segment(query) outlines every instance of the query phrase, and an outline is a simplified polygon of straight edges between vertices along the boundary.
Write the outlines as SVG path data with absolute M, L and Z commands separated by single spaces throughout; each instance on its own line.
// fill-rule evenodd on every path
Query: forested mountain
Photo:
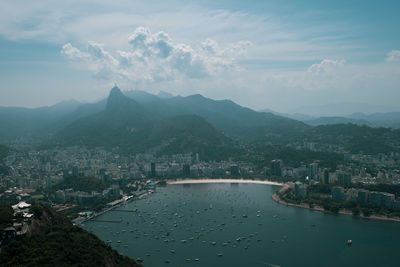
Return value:
M 111 148 L 118 147 L 122 152 L 141 152 L 151 150 L 160 154 L 169 153 L 199 152 L 209 155 L 210 159 L 216 159 L 238 153 L 236 143 L 246 144 L 283 145 L 290 143 L 308 141 L 319 143 L 340 145 L 349 151 L 356 153 L 360 152 L 373 153 L 395 151 L 399 144 L 399 136 L 398 131 L 386 128 L 372 128 L 364 125 L 368 122 L 355 114 L 352 118 L 332 117 L 320 118 L 310 122 L 314 127 L 293 119 L 267 112 L 258 112 L 241 106 L 229 100 L 213 100 L 200 95 L 193 95 L 185 97 L 166 94 L 153 95 L 146 92 L 136 90 L 123 93 L 116 87 L 111 90 L 108 98 L 92 104 L 80 104 L 74 101 L 65 102 L 51 107 L 33 109 L 15 108 L 0 108 L 0 141 L 15 139 L 21 137 L 40 137 L 45 144 L 66 146 L 70 145 L 101 146 Z M 395 120 L 396 114 L 389 114 L 388 116 Z M 376 115 L 375 119 L 382 118 Z
M 338 117 L 332 116 L 334 117 L 322 117 L 315 119 L 307 121 L 305 122 L 308 124 L 314 126 L 324 125 L 337 124 L 347 124 L 349 123 L 358 125 L 362 126 L 363 125 L 372 126 L 374 125 L 370 122 L 362 119 L 349 118 L 345 117 Z
M 58 144 L 67 145 L 79 145 L 113 147 L 119 147 L 122 151 L 131 152 L 142 152 L 149 149 L 154 149 L 162 153 L 175 153 L 200 152 L 204 155 L 208 155 L 213 159 L 218 159 L 229 154 L 225 152 L 231 151 L 233 142 L 217 130 L 204 119 L 195 115 L 181 115 L 163 116 L 151 109 L 126 96 L 115 86 L 111 91 L 107 101 L 106 108 L 101 112 L 79 119 L 72 123 L 62 130 L 56 135 L 55 140 Z
M 204 118 L 217 129 L 232 137 L 242 138 L 248 140 L 255 140 L 264 138 L 266 136 L 275 135 L 283 135 L 305 130 L 309 127 L 305 123 L 275 115 L 271 113 L 257 112 L 248 108 L 243 107 L 229 100 L 213 100 L 198 94 L 185 97 L 178 96 L 163 99 L 140 91 L 130 91 L 125 94 L 157 113 L 163 116 L 169 116 L 185 114 L 194 114 Z
M 177 96 L 173 96 L 165 93 L 158 96 L 137 90 L 125 92 L 126 96 L 136 101 L 147 113 L 160 118 L 169 118 L 182 115 L 196 115 L 202 117 L 215 128 L 229 136 L 235 138 L 250 140 L 257 140 L 266 136 L 279 136 L 304 130 L 309 127 L 305 124 L 295 120 L 286 118 L 269 113 L 257 112 L 248 108 L 240 106 L 229 100 L 214 100 L 198 95 L 193 95 L 185 97 Z M 96 114 L 100 113 L 109 108 L 106 99 L 95 103 L 87 104 L 80 104 L 74 101 L 65 102 L 49 107 L 33 109 L 4 107 L 0 108 L 0 121 L 3 131 L 0 132 L 0 141 L 7 141 L 22 137 L 49 137 L 71 124 L 80 120 L 88 120 L 92 119 L 100 122 L 101 119 Z M 95 117 L 88 118 L 91 114 Z
M 399 151 L 400 143 L 400 130 L 387 128 L 373 128 L 366 126 L 360 126 L 353 124 L 336 124 L 332 125 L 322 125 L 309 129 L 304 137 L 309 141 L 327 144 L 341 145 L 348 151 L 352 153 L 375 154 L 380 153 L 395 152 Z

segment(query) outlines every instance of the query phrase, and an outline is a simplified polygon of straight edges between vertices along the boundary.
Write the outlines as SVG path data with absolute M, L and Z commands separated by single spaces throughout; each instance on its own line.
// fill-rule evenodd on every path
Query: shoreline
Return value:
M 274 193 L 271 198 L 274 201 L 279 204 L 292 207 L 299 208 L 307 209 L 315 211 L 318 211 L 327 214 L 335 214 L 330 212 L 325 211 L 322 207 L 318 206 L 313 206 L 315 207 L 311 208 L 306 204 L 296 204 L 284 201 L 285 200 L 280 199 L 278 193 Z M 338 210 L 340 211 L 336 214 L 342 215 L 346 215 L 351 216 L 355 218 L 360 218 L 364 219 L 377 220 L 385 221 L 400 222 L 400 218 L 398 217 L 392 217 L 380 216 L 376 215 L 366 216 L 362 215 L 354 216 L 351 211 L 343 210 Z M 279 191 L 285 190 L 290 186 L 286 186 L 286 188 L 284 187 Z
M 104 214 L 112 210 L 120 207 L 131 202 L 136 201 L 134 200 L 139 200 L 145 196 L 149 195 L 149 192 L 145 192 L 145 193 L 138 195 L 140 196 L 132 197 L 128 198 L 124 200 L 123 199 L 123 198 L 118 200 L 122 201 L 112 206 L 106 207 L 100 211 L 92 214 L 90 217 L 81 219 L 78 217 L 74 219 L 71 220 L 75 225 L 80 226 L 84 223 Z
M 180 180 L 171 181 L 167 181 L 167 184 L 196 184 L 217 183 L 241 183 L 260 184 L 273 185 L 280 186 L 284 186 L 284 184 L 282 183 L 266 180 L 257 180 L 237 179 L 178 179 Z
M 312 210 L 321 212 L 327 214 L 335 214 L 330 212 L 325 211 L 322 206 L 315 206 L 311 208 L 305 203 L 300 204 L 296 204 L 284 201 L 279 197 L 279 193 L 286 191 L 290 186 L 286 183 L 281 183 L 273 181 L 265 180 L 236 179 L 214 179 L 206 178 L 204 179 L 180 179 L 171 181 L 167 181 L 167 185 L 182 184 L 201 184 L 224 183 L 238 183 L 257 184 L 268 185 L 281 186 L 280 190 L 272 195 L 271 199 L 277 203 L 282 205 L 287 206 Z M 400 222 L 400 217 L 392 217 L 380 216 L 376 215 L 366 216 L 362 215 L 354 216 L 351 211 L 345 210 L 339 210 L 338 214 L 351 216 L 357 218 L 361 218 L 365 219 L 387 221 Z M 111 207 L 106 208 L 98 213 L 93 214 L 90 218 L 86 218 L 81 221 L 76 221 L 76 224 L 79 225 L 94 218 L 132 201 L 138 200 L 144 195 L 148 195 L 145 193 L 139 197 L 134 197 L 120 203 Z

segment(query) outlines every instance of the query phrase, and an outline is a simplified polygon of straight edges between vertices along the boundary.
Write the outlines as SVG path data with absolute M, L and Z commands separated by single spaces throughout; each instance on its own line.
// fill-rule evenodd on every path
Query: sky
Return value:
M 279 0 L 245 1 L 225 0 L 185 1 L 79 0 L 61 1 L 45 0 L 39 1 L 1 0 L 0 8 L 0 106 L 14 106 L 35 107 L 49 105 L 65 100 L 74 99 L 84 102 L 92 102 L 106 97 L 111 87 L 116 84 L 124 91 L 137 89 L 157 94 L 160 90 L 177 95 L 201 94 L 214 99 L 231 99 L 237 103 L 257 110 L 269 109 L 281 112 L 292 112 L 304 106 L 329 105 L 340 103 L 363 103 L 384 107 L 390 110 L 400 110 L 400 1 L 316 0 L 300 1 Z

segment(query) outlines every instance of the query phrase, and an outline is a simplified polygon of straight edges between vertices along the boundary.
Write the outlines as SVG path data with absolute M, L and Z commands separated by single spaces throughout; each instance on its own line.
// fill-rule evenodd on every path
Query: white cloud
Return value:
M 63 54 L 71 59 L 78 60 L 83 60 L 88 58 L 90 56 L 86 53 L 81 52 L 78 48 L 73 47 L 70 43 L 66 43 L 68 44 L 63 45 L 61 52 Z
M 216 79 L 209 83 L 205 81 L 195 84 L 191 84 L 192 88 L 209 97 L 220 99 L 229 98 L 240 104 L 257 109 L 269 108 L 276 111 L 291 113 L 295 108 L 307 105 L 321 105 L 329 103 L 372 103 L 377 105 L 399 107 L 398 101 L 400 94 L 398 87 L 400 83 L 400 69 L 395 68 L 386 62 L 363 65 L 358 65 L 347 63 L 326 75 L 316 75 L 308 71 L 307 67 L 296 70 L 245 70 L 238 75 L 233 74 L 225 76 L 221 79 Z M 188 87 L 184 85 L 177 91 L 177 85 L 171 83 L 169 87 L 160 87 L 166 91 L 183 94 Z
M 218 43 L 217 42 L 213 40 L 208 38 L 209 39 L 207 39 L 201 43 L 201 46 L 204 52 L 210 54 L 214 55 L 214 54 L 218 53 L 219 49 Z
M 202 78 L 212 76 L 227 70 L 232 70 L 236 69 L 236 59 L 244 54 L 247 48 L 251 43 L 247 41 L 241 41 L 231 44 L 226 47 L 220 47 L 213 39 L 208 39 L 197 48 L 185 44 L 173 42 L 167 33 L 161 31 L 153 34 L 148 28 L 143 27 L 139 27 L 129 36 L 128 41 L 130 48 L 126 51 L 117 49 L 115 57 L 109 52 L 104 49 L 104 45 L 90 41 L 87 47 L 87 51 L 82 51 L 68 43 L 63 46 L 61 53 L 73 60 L 82 61 L 96 77 L 110 79 L 123 79 L 136 82 L 157 82 L 175 78 L 182 76 L 189 78 Z
M 128 39 L 129 42 L 135 50 L 141 51 L 143 55 L 150 56 L 155 55 L 159 57 L 164 58 L 168 57 L 171 53 L 173 49 L 172 41 L 168 35 L 164 32 L 159 32 L 153 35 L 148 28 L 142 27 L 138 27 L 134 32 Z
M 370 36 L 370 30 L 351 19 L 347 21 L 338 20 L 315 23 L 314 14 L 302 11 L 286 16 L 268 9 L 248 13 L 229 10 L 230 4 L 220 6 L 226 10 L 213 10 L 211 6 L 199 1 L 188 3 L 175 2 L 114 0 L 60 1 L 44 0 L 40 1 L 14 0 L 2 0 L 0 4 L 0 38 L 28 43 L 63 46 L 61 51 L 79 71 L 69 68 L 70 73 L 75 73 L 68 80 L 70 87 L 83 88 L 81 93 L 97 98 L 100 92 L 106 92 L 115 80 L 123 89 L 141 89 L 156 93 L 159 89 L 184 95 L 198 93 L 217 98 L 232 98 L 240 103 L 259 108 L 271 107 L 280 110 L 296 105 L 304 105 L 310 102 L 342 101 L 348 99 L 359 101 L 388 103 L 398 106 L 400 77 L 400 70 L 391 63 L 400 61 L 398 49 L 389 52 L 384 62 L 372 63 L 369 55 L 379 53 L 373 43 L 364 42 L 356 36 L 364 29 L 364 36 Z M 96 80 L 81 74 L 81 69 L 89 70 L 94 76 L 104 80 Z M 24 77 L 25 87 L 30 89 L 29 77 Z M 346 63 L 341 58 L 345 58 L 350 62 L 360 62 L 357 66 Z M 57 73 L 63 78 L 65 68 Z M 237 40 L 251 40 L 253 44 L 249 49 L 249 42 Z M 70 92 L 69 98 L 77 96 Z M 40 58 L 40 51 L 34 58 Z M 144 24 L 149 28 L 139 28 Z
M 385 60 L 389 62 L 399 62 L 400 60 L 400 50 L 392 50 L 392 51 L 388 53 L 386 58 Z
M 91 71 L 96 78 L 115 79 L 116 77 L 121 75 L 118 70 L 120 65 L 118 61 L 108 52 L 104 50 L 103 45 L 89 40 L 87 48 L 87 52 L 81 52 L 78 48 L 74 47 L 69 43 L 65 44 L 62 48 L 61 53 L 70 59 L 81 63 L 85 64 L 86 68 Z
M 50 0 L 34 1 L 21 0 L 17 1 L 3 0 L 0 4 L 0 37 L 11 40 L 31 40 L 56 44 L 62 44 L 69 42 L 79 46 L 86 44 L 87 40 L 94 40 L 114 49 L 127 49 L 128 44 L 125 37 L 138 25 L 145 25 L 154 30 L 167 32 L 181 43 L 193 46 L 207 38 L 211 38 L 223 44 L 231 43 L 237 40 L 252 40 L 253 45 L 254 54 L 247 54 L 258 60 L 259 58 L 281 60 L 285 58 L 292 60 L 314 60 L 323 56 L 334 58 L 341 56 L 348 58 L 359 46 L 349 42 L 345 37 L 351 35 L 354 26 L 349 24 L 336 26 L 328 23 L 318 25 L 310 24 L 306 27 L 298 23 L 299 19 L 304 20 L 311 14 L 299 14 L 295 16 L 282 16 L 270 14 L 267 10 L 249 13 L 230 10 L 231 4 L 223 5 L 225 9 L 215 10 L 205 3 L 197 1 L 190 1 L 184 4 L 179 2 L 139 1 L 115 0 L 116 1 L 94 0 L 83 1 L 75 0 L 55 2 Z M 161 56 L 168 52 L 168 43 L 159 38 L 160 42 L 167 50 L 159 50 Z
M 92 41 L 88 41 L 89 44 L 87 49 L 90 55 L 95 59 L 104 61 L 108 63 L 116 66 L 119 64 L 117 60 L 108 52 L 103 49 L 104 44 L 97 43 Z
M 325 59 L 320 62 L 321 63 L 313 64 L 309 67 L 307 71 L 310 73 L 316 74 L 317 75 L 328 74 L 338 69 L 339 68 L 344 66 L 345 62 L 345 60 L 337 60 Z

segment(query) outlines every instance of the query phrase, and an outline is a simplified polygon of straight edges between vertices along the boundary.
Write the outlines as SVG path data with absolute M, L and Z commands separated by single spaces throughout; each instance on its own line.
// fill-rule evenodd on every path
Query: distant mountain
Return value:
M 400 112 L 395 112 L 377 113 L 367 114 L 360 112 L 356 112 L 349 114 L 345 114 L 341 116 L 313 116 L 304 114 L 296 113 L 292 114 L 275 112 L 275 111 L 268 109 L 264 109 L 259 112 L 270 112 L 276 115 L 300 121 L 312 126 L 326 125 L 333 124 L 345 124 L 350 123 L 360 125 L 367 125 L 371 127 L 381 127 L 400 128 Z M 327 112 L 322 109 L 318 114 L 322 114 Z M 381 109 L 378 105 L 375 109 Z M 366 107 L 369 105 L 361 105 Z
M 161 103 L 163 102 L 162 98 L 152 94 L 148 93 L 144 91 L 138 90 L 132 90 L 130 91 L 126 91 L 125 90 L 124 95 L 134 100 L 143 105 L 143 104 L 154 103 Z
M 270 113 L 259 112 L 240 106 L 229 100 L 214 100 L 198 95 L 193 95 L 185 97 L 175 96 L 161 91 L 158 95 L 153 95 L 143 91 L 135 90 L 126 92 L 125 95 L 136 102 L 139 109 L 143 109 L 144 114 L 137 116 L 144 118 L 149 115 L 163 119 L 184 115 L 196 115 L 202 117 L 216 129 L 233 138 L 250 141 L 267 139 L 271 141 L 285 138 L 287 133 L 291 135 L 302 131 L 309 126 L 301 122 Z M 76 101 L 66 101 L 53 106 L 35 109 L 0 107 L 0 126 L 5 130 L 0 131 L 0 141 L 14 140 L 21 137 L 48 138 L 65 127 L 76 122 L 75 127 L 82 120 L 93 120 L 100 122 L 102 120 L 95 114 L 108 110 L 106 98 L 96 103 L 82 104 Z M 88 119 L 87 116 L 95 116 Z M 117 121 L 121 121 L 120 117 Z
M 352 153 L 377 154 L 379 153 L 398 152 L 400 145 L 400 130 L 396 129 L 400 127 L 400 114 L 396 112 L 391 113 L 377 113 L 366 115 L 362 113 L 356 113 L 342 117 L 336 116 L 314 118 L 309 120 L 309 116 L 305 115 L 302 119 L 300 114 L 298 118 L 309 125 L 313 126 L 303 131 L 298 135 L 292 136 L 290 141 L 302 143 L 306 141 L 327 145 L 338 145 L 342 147 L 346 150 Z M 283 116 L 287 116 L 292 117 L 292 114 L 277 113 Z M 381 128 L 383 127 L 391 127 L 389 128 Z
M 303 122 L 309 121 L 315 119 L 315 117 L 308 115 L 297 113 L 293 113 L 295 114 L 282 114 L 280 115 L 286 117 Z
M 358 112 L 349 115 L 341 116 L 321 117 L 309 120 L 305 120 L 299 119 L 307 124 L 314 126 L 334 124 L 345 124 L 350 123 L 360 125 L 366 125 L 372 127 L 379 127 L 400 128 L 400 112 L 380 113 L 375 113 L 367 115 L 363 113 Z
M 86 103 L 79 105 L 76 109 L 62 117 L 60 119 L 58 123 L 64 125 L 69 123 L 80 118 L 97 113 L 104 110 L 106 107 L 107 102 L 105 98 L 103 100 L 93 103 Z
M 0 107 L 0 125 L 1 129 L 0 134 L 0 140 L 13 140 L 22 137 L 37 137 L 49 134 L 49 130 L 59 119 L 75 110 L 80 104 L 80 103 L 74 100 L 69 101 L 64 101 L 49 107 L 43 107 L 31 109 L 32 108 L 8 107 Z
M 171 98 L 175 96 L 169 93 L 164 91 L 160 91 L 157 95 L 158 97 L 163 98 Z
M 358 125 L 366 125 L 371 126 L 372 124 L 368 121 L 360 119 L 356 119 L 343 117 L 319 117 L 319 118 L 311 120 L 305 121 L 305 123 L 306 123 L 313 126 L 325 125 L 336 124 L 345 124 L 350 123 Z
M 359 113 L 354 113 L 347 116 L 349 118 L 359 119 L 367 121 L 371 124 L 378 127 L 383 127 L 400 128 L 400 112 L 377 113 L 369 114 L 367 115 L 363 113 L 357 112 Z
M 116 87 L 111 90 L 108 98 L 92 104 L 80 104 L 75 101 L 63 102 L 54 106 L 35 109 L 15 108 L 6 107 L 0 108 L 0 141 L 24 137 L 47 137 L 47 145 L 75 145 L 98 146 L 117 148 L 126 153 L 150 151 L 161 154 L 196 152 L 202 153 L 203 159 L 222 159 L 239 153 L 237 144 L 250 143 L 255 144 L 274 145 L 285 144 L 307 140 L 312 142 L 341 145 L 353 152 L 362 151 L 369 153 L 375 153 L 391 151 L 399 145 L 399 132 L 388 129 L 376 129 L 362 125 L 378 127 L 400 127 L 400 112 L 372 114 L 354 113 L 348 116 L 329 116 L 316 118 L 308 115 L 296 114 L 282 114 L 267 110 L 259 112 L 241 106 L 229 100 L 213 100 L 198 94 L 185 97 L 166 94 L 154 95 L 141 91 L 130 91 L 123 93 Z
M 69 113 L 73 111 L 81 105 L 81 103 L 80 102 L 73 99 L 69 100 L 62 101 L 54 105 L 47 107 L 39 107 L 35 109 L 37 112 L 50 113 L 51 113 L 52 116 L 56 117 L 64 115 Z
M 376 105 L 361 103 L 334 103 L 336 104 L 317 105 L 313 105 L 301 107 L 292 110 L 290 113 L 298 113 L 317 117 L 326 116 L 345 116 L 352 113 L 361 112 L 367 114 L 378 113 L 393 112 L 400 111 L 400 108 L 382 106 L 380 105 Z
M 55 140 L 60 144 L 67 145 L 79 145 L 113 147 L 119 147 L 122 151 L 129 152 L 142 152 L 150 149 L 154 149 L 160 153 L 176 153 L 197 152 L 201 153 L 204 159 L 219 159 L 230 155 L 226 152 L 233 152 L 233 142 L 217 130 L 204 119 L 195 115 L 179 115 L 163 116 L 151 109 L 124 95 L 119 88 L 115 87 L 111 90 L 104 110 L 94 114 L 79 119 L 73 122 L 57 133 Z M 135 92 L 143 102 L 152 102 L 152 100 L 145 95 Z
M 302 122 L 269 113 L 259 112 L 241 106 L 229 100 L 213 100 L 198 94 L 185 97 L 178 96 L 164 99 L 158 97 L 141 91 L 130 91 L 125 94 L 134 99 L 144 106 L 163 117 L 182 115 L 197 115 L 205 119 L 217 129 L 234 138 L 249 140 L 257 140 L 273 136 L 275 137 L 285 135 L 286 133 L 290 134 L 305 130 L 308 126 Z
M 353 153 L 373 154 L 395 152 L 399 152 L 400 142 L 400 130 L 387 128 L 374 128 L 363 125 L 361 126 L 353 124 L 333 124 L 331 125 L 322 125 L 311 128 L 306 132 L 302 139 L 322 144 L 326 144 L 339 145 L 343 147 L 348 151 Z
M 277 112 L 269 109 L 261 109 L 263 110 L 259 110 L 259 112 L 270 113 L 272 113 L 276 115 L 292 119 L 297 120 L 303 122 L 304 122 L 316 119 L 316 117 L 308 115 L 297 113 L 292 114 L 284 113 Z

